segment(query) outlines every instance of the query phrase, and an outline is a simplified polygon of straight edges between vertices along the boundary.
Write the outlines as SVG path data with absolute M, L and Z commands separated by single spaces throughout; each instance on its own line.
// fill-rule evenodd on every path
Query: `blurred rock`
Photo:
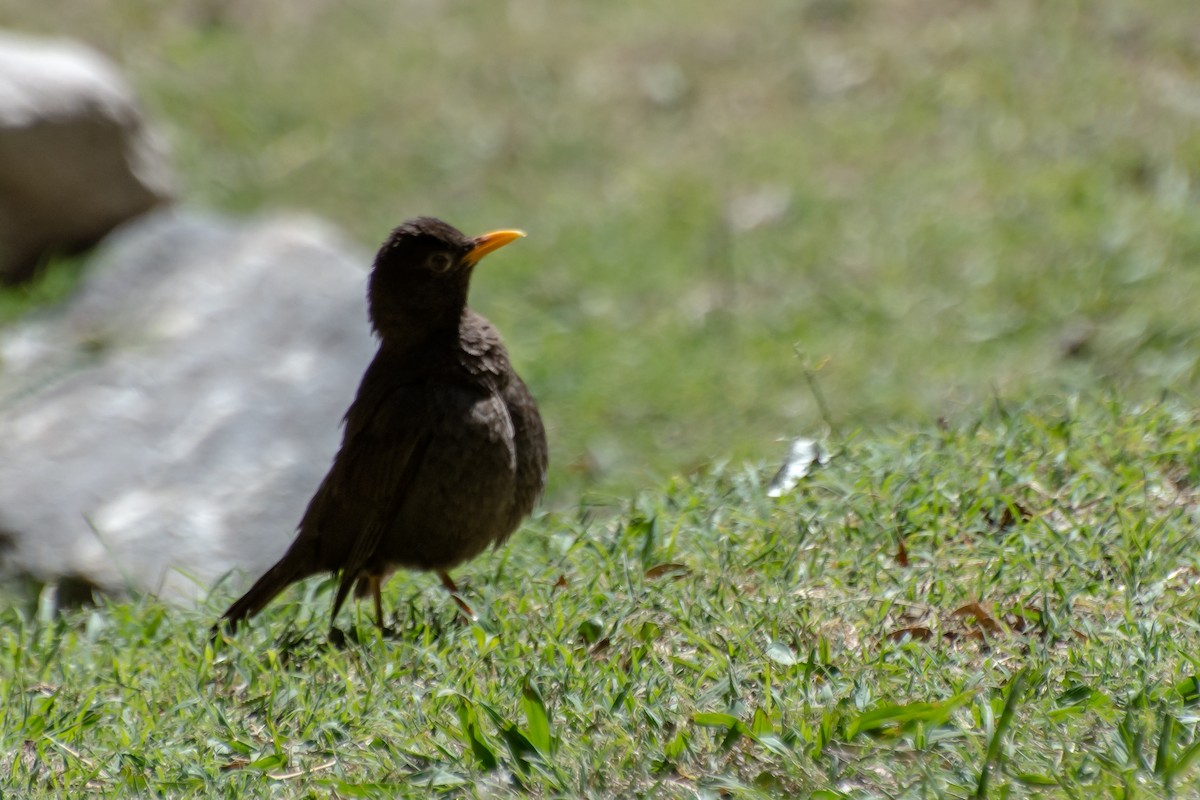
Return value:
M 173 197 L 175 183 L 161 143 L 147 126 L 130 88 L 109 62 L 94 50 L 70 41 L 27 38 L 0 32 L 0 280 L 11 282 L 28 278 L 47 254 L 74 252 L 93 245 L 115 226 Z
M 80 291 L 63 309 L 0 333 L 0 577 L 69 582 L 119 592 L 130 588 L 177 598 L 202 596 L 212 581 L 236 567 L 252 575 L 274 560 L 288 544 L 308 500 L 328 468 L 340 438 L 339 424 L 374 349 L 365 314 L 366 256 L 352 249 L 328 226 L 308 218 L 285 218 L 246 224 L 159 211 L 120 228 L 102 246 Z

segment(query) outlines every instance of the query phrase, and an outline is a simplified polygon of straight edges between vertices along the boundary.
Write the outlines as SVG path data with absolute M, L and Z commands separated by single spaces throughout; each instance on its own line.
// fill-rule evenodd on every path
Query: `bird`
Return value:
M 290 584 L 323 571 L 339 576 L 330 622 L 332 636 L 337 616 L 352 587 L 357 598 L 372 596 L 376 624 L 385 631 L 380 587 L 398 567 L 436 572 L 447 589 L 458 594 L 448 570 L 507 540 L 544 494 L 548 465 L 546 433 L 536 401 L 514 368 L 496 327 L 467 305 L 470 280 L 482 257 L 526 235 L 519 230 L 498 230 L 471 238 L 436 217 L 416 217 L 394 228 L 377 253 L 368 281 L 368 317 L 380 344 L 344 417 L 341 447 L 299 522 L 295 539 L 282 557 L 224 612 L 214 629 L 225 623 L 232 633 L 240 623 L 258 613 Z

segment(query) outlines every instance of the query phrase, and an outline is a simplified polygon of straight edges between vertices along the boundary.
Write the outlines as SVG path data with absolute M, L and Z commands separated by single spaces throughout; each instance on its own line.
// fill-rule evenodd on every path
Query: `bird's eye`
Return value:
M 450 270 L 453 264 L 453 258 L 449 253 L 443 252 L 434 252 L 427 258 L 427 265 L 430 270 L 437 273 L 444 273 Z

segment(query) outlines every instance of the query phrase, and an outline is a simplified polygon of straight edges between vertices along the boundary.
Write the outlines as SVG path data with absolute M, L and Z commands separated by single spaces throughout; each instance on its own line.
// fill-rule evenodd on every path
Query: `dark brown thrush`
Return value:
M 330 470 L 310 502 L 288 552 L 222 615 L 231 627 L 262 610 L 281 590 L 304 577 L 327 571 L 341 574 L 330 625 L 353 586 L 357 596 L 373 595 L 377 624 L 384 627 L 379 587 L 397 567 L 438 571 L 444 584 L 453 589 L 447 570 L 506 540 L 533 507 L 544 489 L 548 459 L 544 428 L 535 401 L 511 365 L 496 328 L 467 306 L 469 280 L 480 257 L 524 235 L 517 231 L 498 231 L 470 239 L 441 220 L 425 217 L 407 221 L 392 232 L 376 256 L 368 291 L 370 320 L 381 342 L 345 418 L 343 442 Z

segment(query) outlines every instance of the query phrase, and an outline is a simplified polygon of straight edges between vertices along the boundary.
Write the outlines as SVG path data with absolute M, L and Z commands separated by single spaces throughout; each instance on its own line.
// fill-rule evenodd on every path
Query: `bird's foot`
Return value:
M 461 615 L 459 621 L 464 624 L 474 624 L 478 622 L 478 617 L 472 609 L 461 596 L 459 588 L 447 572 L 443 570 L 438 570 L 438 576 L 443 586 L 450 594 L 458 608 Z
M 479 621 L 477 616 L 473 610 L 460 595 L 454 592 L 451 596 L 455 603 L 460 613 L 457 619 L 463 624 L 475 624 Z
M 329 644 L 339 649 L 345 649 L 351 645 L 362 645 L 367 643 L 370 639 L 371 634 L 368 630 L 360 629 L 356 626 L 351 626 L 347 632 L 335 627 L 331 627 L 327 639 Z M 381 638 L 389 640 L 399 640 L 404 638 L 403 632 L 395 627 L 374 625 L 379 632 Z

